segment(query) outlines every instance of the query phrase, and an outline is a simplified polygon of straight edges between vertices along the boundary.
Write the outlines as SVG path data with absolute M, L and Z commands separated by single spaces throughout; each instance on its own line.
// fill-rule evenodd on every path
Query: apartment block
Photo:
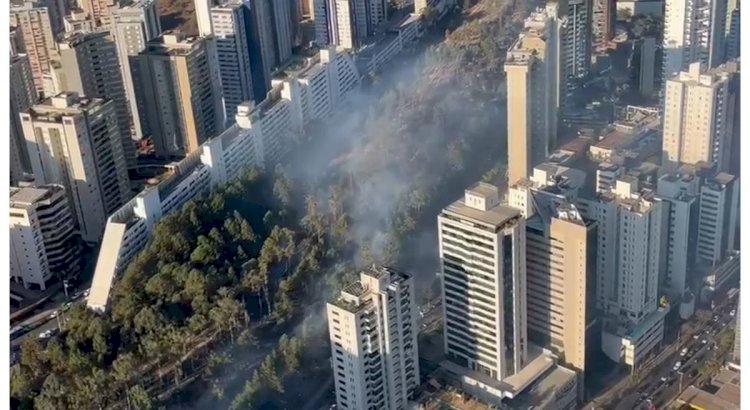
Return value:
M 159 37 L 148 42 L 145 49 L 138 55 L 139 70 L 143 83 L 143 93 L 141 97 L 146 110 L 146 118 L 157 156 L 178 157 L 184 156 L 198 149 L 201 144 L 224 131 L 225 117 L 215 40 L 213 37 L 191 37 L 179 32 L 165 32 Z
M 313 58 L 306 59 L 298 65 L 297 69 L 290 67 L 282 71 L 282 79 L 272 80 L 274 85 L 280 84 L 282 88 L 282 97 L 291 101 L 294 127 L 302 132 L 303 127 L 311 121 L 328 117 L 346 101 L 353 91 L 357 90 L 360 84 L 361 77 L 351 53 L 336 51 L 335 46 L 322 50 Z
M 561 38 L 562 56 L 562 72 L 568 83 L 568 90 L 572 89 L 574 81 L 588 75 L 591 63 L 592 35 L 593 0 L 569 0 L 559 3 L 560 11 L 566 19 Z
M 109 215 L 95 271 L 91 294 L 88 300 L 88 307 L 97 310 L 105 310 L 109 302 L 109 292 L 118 275 L 147 243 L 154 226 L 160 219 L 182 206 L 186 202 L 236 177 L 246 168 L 252 167 L 272 169 L 291 147 L 292 140 L 302 135 L 303 128 L 311 119 L 307 117 L 295 117 L 295 110 L 299 110 L 301 96 L 295 93 L 292 101 L 282 92 L 301 79 L 297 77 L 291 77 L 276 84 L 275 88 L 261 104 L 247 103 L 239 104 L 234 123 L 218 136 L 206 142 L 196 151 L 170 166 L 172 172 L 156 186 L 147 188 L 127 203 Z M 356 70 L 348 53 L 342 52 L 329 61 L 330 54 L 323 50 L 323 58 L 308 68 L 325 79 L 325 93 L 336 89 L 336 96 L 331 101 L 337 105 L 327 105 L 328 114 L 342 107 L 349 95 L 357 89 L 358 82 L 350 86 L 351 69 Z M 347 68 L 339 71 L 337 67 Z
M 78 0 L 78 3 L 84 12 L 90 16 L 95 21 L 97 26 L 101 25 L 109 19 L 111 15 L 112 7 L 118 4 L 116 0 Z
M 137 57 L 139 53 L 145 49 L 147 42 L 152 40 L 159 36 L 161 32 L 160 18 L 155 0 L 140 0 L 127 6 L 121 7 L 113 11 L 111 32 L 116 46 L 123 84 L 128 105 L 129 114 L 131 119 L 131 133 L 137 140 L 149 135 L 147 122 L 141 118 L 146 109 L 143 103 L 139 104 L 138 95 L 143 93 L 142 86 L 142 77 L 138 71 Z
M 360 273 L 359 280 L 345 287 L 338 296 L 327 304 L 327 313 L 337 407 L 341 409 L 404 409 L 420 383 L 417 340 L 418 330 L 414 284 L 410 275 L 385 267 L 374 267 Z
M 720 171 L 726 170 L 729 165 L 731 141 L 731 126 L 730 121 L 734 113 L 729 111 L 734 109 L 734 97 L 729 91 L 729 82 L 734 73 L 722 67 L 706 71 L 701 63 L 692 63 L 688 72 L 684 71 L 674 78 L 667 81 L 666 86 L 663 133 L 663 143 L 664 163 L 673 167 L 680 163 L 695 164 L 702 162 L 714 162 Z
M 20 115 L 31 163 L 31 168 L 37 184 L 58 184 L 63 185 L 71 203 L 78 228 L 83 239 L 88 242 L 98 242 L 104 230 L 106 218 L 128 200 L 131 196 L 126 164 L 122 148 L 122 141 L 113 102 L 108 100 L 81 98 L 75 93 L 62 93 L 30 108 Z
M 374 34 L 379 26 L 388 20 L 388 11 L 387 2 L 382 0 L 315 0 L 316 41 L 322 46 L 334 45 L 347 49 L 357 49 L 364 43 L 366 39 Z
M 270 89 L 270 72 L 265 71 L 268 65 L 264 64 L 261 50 L 262 44 L 252 10 L 250 4 L 239 1 L 225 3 L 211 9 L 212 27 L 216 41 L 217 55 L 222 86 L 224 93 L 224 102 L 229 122 L 233 120 L 233 115 L 241 103 L 252 100 L 261 103 L 265 98 L 267 93 Z
M 593 43 L 599 47 L 605 46 L 613 38 L 614 34 L 616 15 L 616 0 L 593 0 L 592 31 Z
M 531 179 L 523 179 L 508 189 L 508 205 L 521 211 L 526 219 L 526 247 L 528 330 L 529 341 L 562 355 L 567 366 L 577 371 L 580 378 L 577 383 L 581 394 L 583 391 L 583 377 L 586 367 L 589 334 L 588 330 L 594 319 L 595 266 L 596 224 L 583 218 L 575 205 L 579 189 L 583 186 L 586 176 L 582 171 L 545 162 L 536 167 Z
M 700 189 L 700 205 L 697 240 L 697 250 L 696 255 L 699 262 L 710 267 L 715 267 L 726 259 L 730 251 L 736 250 L 736 240 L 737 220 L 739 209 L 739 178 L 726 173 L 719 173 L 715 175 L 705 178 Z
M 500 204 L 498 188 L 487 183 L 478 183 L 465 191 L 465 196 L 444 209 L 438 217 L 445 328 L 444 339 L 446 356 L 461 367 L 478 372 L 500 381 L 521 371 L 527 362 L 526 263 L 525 257 L 526 239 L 524 219 L 518 210 Z
M 11 280 L 21 284 L 28 289 L 45 290 L 50 283 L 67 279 L 80 272 L 80 247 L 68 198 L 63 187 L 59 185 L 42 185 L 38 187 L 10 188 L 10 216 L 9 220 L 10 230 L 10 260 Z
M 10 57 L 9 77 L 10 83 L 10 120 L 9 129 L 10 133 L 9 144 L 10 174 L 11 186 L 21 179 L 24 172 L 28 172 L 31 168 L 22 126 L 19 114 L 31 107 L 37 101 L 37 93 L 33 81 L 33 75 L 30 68 L 28 56 L 24 54 L 16 54 Z
M 510 184 L 529 176 L 534 166 L 542 162 L 555 147 L 557 138 L 557 123 L 560 93 L 559 62 L 559 35 L 555 16 L 546 11 L 540 9 L 525 20 L 524 28 L 518 39 L 508 51 L 505 64 L 507 79 L 508 116 L 507 135 L 509 157 L 508 170 L 508 179 Z
M 88 33 L 76 32 L 68 35 L 58 44 L 60 68 L 54 70 L 58 78 L 58 82 L 62 90 L 73 92 L 92 98 L 110 99 L 114 105 L 120 130 L 121 142 L 126 162 L 129 168 L 134 168 L 136 164 L 135 144 L 131 137 L 131 119 L 116 46 L 108 30 Z
M 52 18 L 49 9 L 45 7 L 37 7 L 31 2 L 20 5 L 11 5 L 10 12 L 10 26 L 17 28 L 23 43 L 23 48 L 28 57 L 37 93 L 44 93 L 44 74 L 50 73 L 50 62 L 57 54 L 57 45 L 55 40 L 57 32 L 53 28 Z
M 275 54 L 274 67 L 281 66 L 288 61 L 292 54 L 292 49 L 294 41 L 294 36 L 298 22 L 293 20 L 292 3 L 288 0 L 270 0 L 273 19 L 273 30 L 275 50 Z
M 700 62 L 710 67 L 715 67 L 722 63 L 725 56 L 724 49 L 725 28 L 727 13 L 727 0 L 706 1 L 702 0 L 664 0 L 664 31 L 662 47 L 663 51 L 663 70 L 662 77 L 665 81 L 677 75 L 694 63 Z
M 669 203 L 669 211 L 667 257 L 667 268 L 663 277 L 660 281 L 663 289 L 673 300 L 678 300 L 691 285 L 690 280 L 694 271 L 698 228 L 699 194 L 699 178 L 688 173 L 681 173 L 677 172 L 662 175 L 657 182 L 657 195 L 664 200 Z

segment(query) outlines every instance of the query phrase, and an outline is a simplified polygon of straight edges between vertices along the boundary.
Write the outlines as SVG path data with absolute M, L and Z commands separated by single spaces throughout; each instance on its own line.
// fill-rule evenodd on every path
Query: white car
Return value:
M 57 309 L 56 311 L 55 309 L 48 317 L 49 319 L 53 319 L 57 317 L 58 313 Z
M 707 340 L 706 339 L 702 339 L 701 343 L 705 345 L 707 342 Z
M 677 361 L 679 362 L 676 362 L 673 368 L 674 372 L 675 371 L 679 370 L 682 364 L 681 361 Z
M 688 351 L 688 349 L 687 348 L 683 348 L 680 353 L 680 355 L 681 357 L 686 355 Z

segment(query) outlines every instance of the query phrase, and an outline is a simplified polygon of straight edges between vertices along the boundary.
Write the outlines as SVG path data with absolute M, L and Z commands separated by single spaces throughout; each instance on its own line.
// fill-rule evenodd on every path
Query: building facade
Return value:
M 9 129 L 10 133 L 9 144 L 10 173 L 11 185 L 13 185 L 21 179 L 24 172 L 31 171 L 30 162 L 20 118 L 20 113 L 31 107 L 37 101 L 37 92 L 34 86 L 33 77 L 28 58 L 25 54 L 17 54 L 10 57 L 10 120 Z
M 616 0 L 593 0 L 592 34 L 594 44 L 598 47 L 605 46 L 613 38 L 616 18 Z
M 725 173 L 719 173 L 715 175 L 705 178 L 700 189 L 700 207 L 697 238 L 697 250 L 696 254 L 697 260 L 703 264 L 712 268 L 723 262 L 731 251 L 736 249 L 737 216 L 739 209 L 739 180 L 735 176 Z
M 128 104 L 129 116 L 131 120 L 131 135 L 138 139 L 148 136 L 148 129 L 144 130 L 141 117 L 145 110 L 143 105 L 138 105 L 139 101 L 137 95 L 143 92 L 140 88 L 142 79 L 139 73 L 136 58 L 139 53 L 144 50 L 147 42 L 159 36 L 161 28 L 158 10 L 154 0 L 140 0 L 130 5 L 119 8 L 113 12 L 113 21 L 111 31 L 117 50 L 124 90 Z
M 10 9 L 10 25 L 18 30 L 23 43 L 23 48 L 28 57 L 37 93 L 44 93 L 44 74 L 50 73 L 50 61 L 57 56 L 57 45 L 55 40 L 57 33 L 53 28 L 51 13 L 46 7 L 34 7 L 34 3 L 27 3 L 21 6 L 12 5 Z
M 263 61 L 263 56 L 261 52 L 262 43 L 258 31 L 258 25 L 254 22 L 252 9 L 247 3 L 236 1 L 212 8 L 211 13 L 213 33 L 216 39 L 217 56 L 224 98 L 224 102 L 227 118 L 231 122 L 238 106 L 245 101 L 255 101 L 259 103 L 265 99 L 267 93 L 270 89 L 270 73 L 266 71 L 267 66 Z
M 525 27 L 518 39 L 508 51 L 505 64 L 505 71 L 507 76 L 508 120 L 507 130 L 508 152 L 514 154 L 509 156 L 508 167 L 508 176 L 510 184 L 529 176 L 534 166 L 542 162 L 556 145 L 558 112 L 560 95 L 559 37 L 557 19 L 547 11 L 539 10 L 525 20 Z
M 444 344 L 447 359 L 462 368 L 480 373 L 491 379 L 500 381 L 519 372 L 526 364 L 528 347 L 526 309 L 526 236 L 524 218 L 518 210 L 500 204 L 498 187 L 480 182 L 465 192 L 465 196 L 444 209 L 438 217 L 444 317 Z
M 110 99 L 115 107 L 126 162 L 129 168 L 134 168 L 136 164 L 135 144 L 131 137 L 131 121 L 130 112 L 123 82 L 121 69 L 116 46 L 109 32 L 105 31 L 87 33 L 76 32 L 65 37 L 59 44 L 59 54 L 60 68 L 54 70 L 58 78 L 58 82 L 62 90 L 73 92 L 92 98 Z
M 359 281 L 346 286 L 338 296 L 327 304 L 327 313 L 337 407 L 341 409 L 404 409 L 420 383 L 417 340 L 418 328 L 414 284 L 411 276 L 385 267 L 373 268 L 361 272 Z
M 711 162 L 716 164 L 719 170 L 726 170 L 729 164 L 731 141 L 731 126 L 730 122 L 735 96 L 731 95 L 729 88 L 729 82 L 734 73 L 721 67 L 706 71 L 701 63 L 692 63 L 688 71 L 680 72 L 678 76 L 667 81 L 666 85 L 663 130 L 663 163 L 673 168 L 681 163 L 692 164 L 703 162 Z
M 56 280 L 62 281 L 80 273 L 80 247 L 68 198 L 63 187 L 59 185 L 42 185 L 36 188 L 10 188 L 10 257 L 11 279 L 29 289 L 45 290 L 48 284 Z
M 146 47 L 137 57 L 139 64 L 138 70 L 143 82 L 143 104 L 146 109 L 146 117 L 157 155 L 181 157 L 195 151 L 205 141 L 219 134 L 224 129 L 225 117 L 218 63 L 214 37 L 190 37 L 178 32 L 166 32 L 159 37 L 147 43 Z
M 32 107 L 20 115 L 31 163 L 31 168 L 37 184 L 59 184 L 64 186 L 73 209 L 77 225 L 83 239 L 88 242 L 98 242 L 101 238 L 107 216 L 125 203 L 131 197 L 127 169 L 122 147 L 121 136 L 113 103 L 107 100 L 80 98 L 76 93 L 63 93 Z

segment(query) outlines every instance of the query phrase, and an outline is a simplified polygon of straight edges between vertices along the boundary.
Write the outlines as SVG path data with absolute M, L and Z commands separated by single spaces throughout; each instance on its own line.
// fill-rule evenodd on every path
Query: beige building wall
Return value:
M 34 84 L 38 93 L 44 92 L 44 82 L 43 77 L 45 73 L 49 73 L 50 67 L 49 68 L 50 60 L 56 56 L 56 45 L 54 33 L 52 28 L 51 17 L 47 8 L 34 8 L 29 5 L 11 7 L 10 12 L 10 27 L 16 27 L 19 32 L 20 30 L 23 47 L 28 57 L 32 72 Z
M 665 164 L 695 164 L 703 161 L 716 163 L 719 170 L 725 170 L 728 164 L 726 144 L 730 144 L 728 129 L 728 102 L 728 86 L 729 74 L 721 69 L 705 72 L 700 63 L 693 63 L 687 71 L 683 71 L 666 83 L 663 138 L 663 155 Z
M 595 226 L 579 218 L 569 219 L 553 217 L 543 233 L 536 229 L 531 224 L 527 225 L 527 240 L 528 316 L 529 336 L 531 340 L 548 347 L 562 354 L 564 362 L 582 374 L 585 370 L 586 358 L 586 334 L 589 305 L 589 289 L 593 284 L 589 282 L 593 275 L 589 261 L 589 245 L 595 236 Z
M 507 107 L 508 183 L 512 184 L 529 175 L 533 166 L 530 156 L 530 145 L 531 141 L 529 123 L 529 83 L 530 63 L 524 64 L 505 64 L 507 91 Z

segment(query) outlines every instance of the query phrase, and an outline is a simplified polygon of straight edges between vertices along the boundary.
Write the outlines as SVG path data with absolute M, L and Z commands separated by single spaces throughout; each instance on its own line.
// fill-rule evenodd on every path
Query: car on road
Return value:
M 706 343 L 707 345 L 707 341 L 706 339 L 702 339 L 701 344 L 705 345 Z
M 53 319 L 57 317 L 58 316 L 58 312 L 59 311 L 55 310 L 48 316 L 49 319 Z
M 90 287 L 88 290 L 87 288 L 84 292 L 84 296 L 87 297 L 89 296 L 90 292 Z
M 663 383 L 667 381 L 667 377 L 666 376 L 662 376 L 660 380 Z
M 731 310 L 729 315 L 732 317 L 734 317 L 736 313 L 736 311 L 734 308 L 732 311 Z
M 39 339 L 45 339 L 49 338 L 53 335 L 53 331 L 54 330 L 50 329 L 39 334 Z
M 682 363 L 683 362 L 679 361 L 678 362 L 677 361 L 673 367 L 674 372 L 675 371 L 679 370 L 680 366 L 681 368 Z
M 683 357 L 688 353 L 688 348 L 687 347 L 683 348 L 680 352 L 680 356 Z

